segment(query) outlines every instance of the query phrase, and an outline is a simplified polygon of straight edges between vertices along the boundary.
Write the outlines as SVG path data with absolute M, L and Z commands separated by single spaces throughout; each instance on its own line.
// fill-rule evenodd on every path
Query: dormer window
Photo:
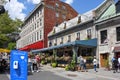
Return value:
M 60 44 L 63 44 L 63 37 L 61 37 L 61 41 Z
M 66 29 L 66 21 L 64 24 L 64 29 Z
M 78 19 L 78 25 L 81 21 L 81 16 L 79 16 Z
M 68 42 L 71 42 L 71 35 L 68 35 Z
M 56 36 L 54 45 L 57 45 L 57 38 Z

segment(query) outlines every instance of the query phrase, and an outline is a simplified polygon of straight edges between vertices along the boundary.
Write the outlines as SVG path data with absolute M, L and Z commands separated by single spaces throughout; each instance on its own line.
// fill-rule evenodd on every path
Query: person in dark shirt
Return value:
M 115 58 L 113 61 L 113 73 L 116 73 L 118 70 L 118 60 Z
M 7 65 L 7 63 L 5 59 L 2 59 L 1 64 L 1 70 L 4 71 L 6 69 Z

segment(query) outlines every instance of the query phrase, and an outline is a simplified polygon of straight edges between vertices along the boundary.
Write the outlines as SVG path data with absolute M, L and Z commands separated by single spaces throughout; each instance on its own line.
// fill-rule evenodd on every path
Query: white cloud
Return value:
M 69 4 L 72 4 L 73 2 L 73 0 L 66 0 L 65 2 Z
M 18 18 L 19 19 L 23 21 L 26 15 L 27 14 L 25 14 L 21 11 L 26 8 L 25 7 L 23 3 L 18 2 L 18 0 L 11 0 L 11 1 L 6 3 L 5 5 L 5 9 L 8 10 L 8 13 L 12 19 Z
M 32 2 L 33 4 L 37 4 L 41 2 L 41 0 L 27 0 L 28 2 Z

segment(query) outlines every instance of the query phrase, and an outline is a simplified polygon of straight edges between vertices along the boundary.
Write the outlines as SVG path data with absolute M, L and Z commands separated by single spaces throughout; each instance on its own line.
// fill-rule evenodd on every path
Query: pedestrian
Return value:
M 115 58 L 114 56 L 111 61 L 112 63 L 112 71 L 114 69 L 113 60 L 114 62 Z
M 118 62 L 118 67 L 120 73 L 120 57 L 119 55 Z
M 40 58 L 38 54 L 35 54 L 34 58 L 33 69 L 34 71 L 39 72 L 40 62 Z
M 113 61 L 113 73 L 116 73 L 118 70 L 118 60 L 115 58 Z
M 80 56 L 80 67 L 82 73 L 83 71 L 84 65 L 84 61 L 82 56 Z
M 1 63 L 1 67 L 2 71 L 5 71 L 7 67 L 7 63 L 5 59 L 2 59 Z
M 30 54 L 28 54 L 28 67 L 31 72 L 35 72 L 33 70 L 33 62 Z
M 40 65 L 40 57 L 37 53 L 35 57 L 37 63 L 37 67 L 39 71 Z
M 78 72 L 80 69 L 80 55 L 77 59 L 78 68 Z
M 38 70 L 37 61 L 34 55 L 33 62 L 33 71 L 36 72 L 34 71 L 39 72 Z
M 78 67 L 78 71 L 83 70 L 83 59 L 81 55 L 78 57 L 78 63 L 79 61 L 78 65 L 79 63 Z
M 86 58 L 83 58 L 83 70 L 87 72 L 86 65 Z
M 95 56 L 94 57 L 93 61 L 94 71 L 97 72 L 98 72 L 97 69 L 97 60 Z

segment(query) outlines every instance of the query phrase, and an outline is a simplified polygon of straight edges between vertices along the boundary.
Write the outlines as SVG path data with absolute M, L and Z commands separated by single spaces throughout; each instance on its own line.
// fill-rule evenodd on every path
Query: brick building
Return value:
M 42 0 L 34 9 L 25 19 L 23 25 L 22 24 L 22 29 L 20 34 L 20 38 L 17 42 L 17 49 L 23 50 L 27 50 L 27 51 L 31 50 L 44 48 L 47 47 L 47 37 L 48 33 L 52 30 L 54 26 L 56 26 L 64 21 L 70 20 L 72 18 L 76 17 L 78 14 L 71 6 L 65 3 L 60 1 L 61 0 Z

